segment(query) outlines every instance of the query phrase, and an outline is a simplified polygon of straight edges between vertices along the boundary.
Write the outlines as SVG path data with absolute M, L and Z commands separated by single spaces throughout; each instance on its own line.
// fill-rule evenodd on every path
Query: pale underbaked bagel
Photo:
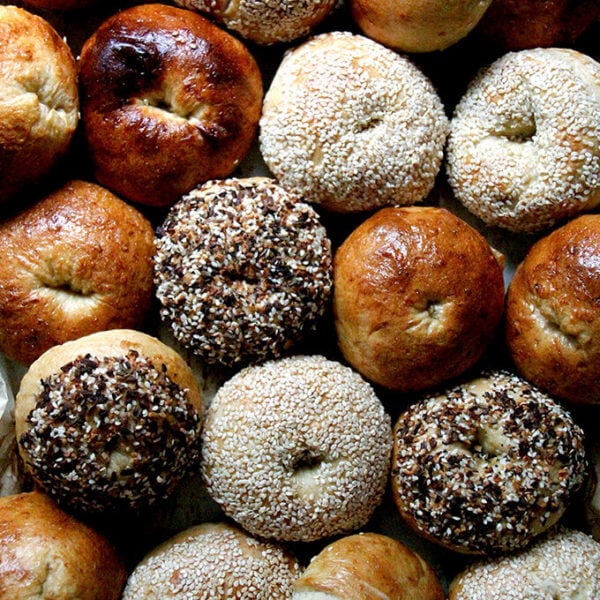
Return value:
M 95 333 L 51 348 L 33 363 L 22 379 L 15 401 L 16 436 L 25 471 L 37 485 L 62 505 L 78 512 L 112 514 L 145 508 L 169 495 L 177 483 L 197 465 L 204 407 L 191 369 L 177 353 L 154 337 L 132 330 L 121 329 Z
M 241 600 L 284 600 L 292 598 L 292 583 L 301 572 L 300 564 L 293 555 L 277 544 L 255 539 L 235 526 L 220 523 L 204 523 L 185 530 L 168 539 L 144 557 L 136 566 L 130 576 L 123 594 L 123 600 L 170 600 L 195 600 L 199 598 L 235 598 Z
M 465 222 L 445 209 L 433 207 L 398 207 L 381 209 L 363 222 L 346 238 L 335 254 L 333 306 L 338 345 L 346 360 L 366 378 L 389 389 L 417 392 L 462 374 L 479 360 L 495 334 L 503 312 L 504 300 L 504 283 L 501 262 L 482 235 Z
M 0 202 L 5 202 L 26 188 L 30 187 L 46 176 L 69 148 L 79 120 L 79 100 L 76 63 L 69 46 L 46 20 L 23 9 L 10 5 L 0 7 Z
M 55 190 L 47 196 L 0 223 L 0 348 L 8 357 L 28 365 L 52 346 L 104 329 L 140 327 L 148 315 L 153 301 L 153 283 L 152 260 L 154 252 L 154 230 L 149 220 L 134 208 L 101 186 L 76 179 Z
M 600 252 L 600 215 L 583 215 L 569 222 L 536 242 L 516 269 L 508 289 L 506 304 L 506 340 L 513 360 L 519 372 L 537 386 L 566 401 L 582 404 L 600 404 L 600 314 L 598 303 L 600 296 L 600 266 L 597 258 Z
M 405 521 L 424 537 L 448 549 L 469 554 L 489 554 L 511 551 L 524 547 L 555 524 L 565 512 L 587 476 L 587 464 L 583 432 L 568 411 L 549 396 L 519 377 L 505 371 L 492 371 L 437 393 L 423 397 L 401 414 L 395 426 L 391 484 L 395 503 Z
M 337 4 L 337 0 L 304 0 L 300 2 L 296 0 L 239 0 L 235 3 L 224 0 L 176 0 L 177 4 L 186 8 L 197 10 L 221 23 L 241 36 L 256 43 L 265 45 L 283 42 L 290 42 L 306 35 L 329 15 Z
M 382 500 L 388 478 L 391 443 L 391 425 L 389 417 L 370 385 L 349 368 L 320 356 L 315 355 L 284 358 L 245 368 L 230 379 L 219 389 L 209 408 L 202 436 L 202 469 L 209 493 L 227 515 L 253 535 L 281 541 L 312 541 L 357 529 L 366 523 Z
M 264 99 L 259 135 L 261 152 L 268 167 L 282 185 L 310 202 L 338 212 L 356 212 L 393 204 L 413 204 L 425 198 L 432 189 L 441 163 L 448 125 L 442 102 L 430 81 L 410 60 L 363 36 L 342 32 L 331 32 L 314 37 L 288 52 L 278 68 Z
M 343 537 L 331 543 L 312 559 L 306 569 L 294 583 L 294 594 L 291 600 L 381 600 L 382 598 L 398 600 L 443 600 L 445 596 L 438 577 L 429 565 L 416 553 L 407 546 L 393 538 L 381 534 L 368 532 Z
M 126 568 L 116 549 L 106 537 L 62 510 L 47 496 L 39 492 L 30 492 L 0 498 L 0 600 L 11 600 L 119 600 L 127 577 Z
M 570 529 L 560 528 L 521 552 L 477 563 L 469 567 L 455 577 L 450 586 L 449 600 L 545 600 L 551 598 L 557 600 L 597 600 L 600 596 L 600 544 L 582 532 Z
M 600 63 L 577 51 L 563 48 L 539 48 L 506 54 L 481 71 L 471 83 L 458 104 L 452 117 L 447 149 L 448 178 L 456 198 L 470 211 L 489 225 L 527 233 L 541 231 L 577 214 L 595 207 L 600 201 Z
M 515 50 L 539 47 L 572 46 L 600 16 L 600 3 L 596 0 L 545 0 L 543 6 L 536 0 L 493 0 L 477 27 L 477 32 L 488 42 L 492 42 L 506 50 Z
M 83 45 L 79 63 L 82 114 L 85 136 L 98 181 L 125 198 L 138 203 L 155 206 L 167 206 L 201 182 L 229 175 L 247 153 L 255 138 L 262 101 L 262 76 L 253 57 L 241 42 L 200 15 L 186 9 L 152 3 L 132 7 L 118 12 L 106 19 Z
M 207 363 L 231 366 L 246 364 L 280 356 L 288 351 L 316 327 L 329 304 L 332 284 L 332 254 L 330 241 L 316 211 L 280 186 L 272 178 L 250 177 L 210 181 L 187 194 L 172 207 L 157 232 L 154 265 L 156 290 L 161 316 L 178 341 Z
M 445 49 L 467 36 L 475 27 L 491 4 L 491 0 L 350 0 L 350 6 L 353 19 L 367 36 L 387 46 L 405 52 L 430 52 Z

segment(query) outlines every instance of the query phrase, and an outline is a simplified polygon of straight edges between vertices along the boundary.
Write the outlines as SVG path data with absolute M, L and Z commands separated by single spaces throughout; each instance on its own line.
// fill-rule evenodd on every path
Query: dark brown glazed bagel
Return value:
M 200 182 L 229 175 L 247 153 L 254 139 L 262 102 L 262 76 L 253 57 L 242 43 L 201 16 L 189 10 L 161 4 L 144 4 L 121 11 L 107 18 L 83 45 L 79 65 L 82 113 L 85 135 L 98 181 L 127 199 L 144 205 L 161 206 L 169 205 Z

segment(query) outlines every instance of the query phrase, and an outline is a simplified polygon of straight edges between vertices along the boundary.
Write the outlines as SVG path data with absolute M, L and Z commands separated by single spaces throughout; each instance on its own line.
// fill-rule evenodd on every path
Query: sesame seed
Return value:
M 320 204 L 331 210 L 348 211 L 367 210 L 386 205 L 407 205 L 423 200 L 432 188 L 442 160 L 448 124 L 442 103 L 431 83 L 412 62 L 368 38 L 346 32 L 332 32 L 316 36 L 285 55 L 265 96 L 259 134 L 260 147 L 265 162 L 282 186 L 296 193 L 309 203 Z
M 457 199 L 487 224 L 519 232 L 532 233 L 554 225 L 558 221 L 594 207 L 600 202 L 600 64 L 589 57 L 570 49 L 542 48 L 508 53 L 479 72 L 456 107 L 451 123 L 447 151 L 448 180 Z
M 209 409 L 202 439 L 202 468 L 209 493 L 227 514 L 252 534 L 265 538 L 289 541 L 309 541 L 355 529 L 365 524 L 381 501 L 387 482 L 391 449 L 391 423 L 372 387 L 351 369 L 321 356 L 293 356 L 245 368 L 225 383 L 217 393 Z
M 583 432 L 567 411 L 549 397 L 522 379 L 505 371 L 493 371 L 472 382 L 454 387 L 441 395 L 426 396 L 407 409 L 399 418 L 394 431 L 395 446 L 392 462 L 392 485 L 397 508 L 413 522 L 418 531 L 446 546 L 470 553 L 492 553 L 520 548 L 555 523 L 585 479 L 587 464 L 585 456 Z

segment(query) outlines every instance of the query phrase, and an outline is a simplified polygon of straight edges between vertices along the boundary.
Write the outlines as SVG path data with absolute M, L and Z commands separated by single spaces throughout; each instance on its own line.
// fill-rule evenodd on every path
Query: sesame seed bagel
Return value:
M 368 532 L 362 532 L 337 539 L 315 556 L 299 578 L 294 583 L 294 591 L 293 600 L 375 600 L 384 599 L 407 600 L 444 600 L 443 589 L 433 569 L 415 552 L 399 541 L 389 536 Z
M 494 371 L 435 395 L 424 397 L 401 414 L 395 426 L 392 465 L 392 491 L 397 508 L 408 524 L 426 538 L 454 551 L 473 554 L 489 554 L 520 549 L 556 523 L 585 479 L 587 466 L 582 430 L 573 420 L 570 414 L 548 396 L 517 376 L 504 371 Z
M 328 16 L 337 4 L 337 0 L 240 0 L 233 2 L 222 0 L 176 0 L 177 4 L 186 8 L 197 10 L 218 21 L 244 38 L 263 45 L 292 41 L 306 35 L 316 26 Z
M 253 535 L 283 541 L 311 541 L 356 529 L 365 524 L 381 501 L 387 483 L 391 445 L 391 426 L 389 417 L 370 385 L 349 368 L 320 356 L 295 356 L 248 367 L 235 375 L 220 388 L 208 411 L 202 439 L 202 469 L 209 493 L 227 514 Z
M 135 567 L 128 580 L 123 595 L 123 600 L 169 600 L 195 600 L 199 598 L 234 598 L 242 600 L 269 600 L 277 598 L 283 600 L 291 598 L 293 581 L 300 575 L 301 568 L 296 558 L 277 544 L 256 540 L 236 527 L 225 523 L 204 523 L 185 530 L 170 538 L 153 550 Z
M 545 600 L 549 598 L 560 600 L 595 600 L 600 597 L 600 544 L 582 532 L 561 527 L 523 551 L 484 562 L 477 562 L 456 576 L 450 585 L 449 600 Z
M 259 132 L 260 147 L 267 166 L 285 188 L 292 190 L 306 200 L 333 211 L 346 212 L 364 211 L 391 204 L 412 204 L 425 198 L 432 188 L 441 163 L 448 124 L 442 103 L 431 83 L 412 62 L 366 37 L 345 32 L 329 32 L 315 37 L 287 53 L 280 65 L 265 96 Z
M 170 494 L 181 478 L 191 471 L 199 457 L 199 442 L 204 408 L 192 371 L 177 353 L 154 337 L 132 330 L 112 330 L 97 333 L 51 348 L 32 364 L 22 380 L 15 401 L 16 434 L 20 453 L 26 471 L 37 485 L 65 507 L 80 512 L 123 512 L 146 507 Z
M 210 181 L 186 195 L 172 207 L 156 237 L 155 270 L 156 294 L 161 306 L 161 316 L 179 342 L 210 364 L 233 366 L 279 356 L 302 338 L 324 314 L 330 295 L 332 280 L 332 263 L 331 244 L 316 212 L 268 177 L 247 178 Z
M 13 360 L 28 365 L 52 346 L 104 329 L 142 327 L 150 314 L 154 294 L 152 260 L 154 252 L 154 232 L 151 222 L 140 212 L 103 187 L 86 181 L 72 180 L 0 223 L 0 350 Z
M 595 207 L 600 201 L 600 64 L 588 56 L 574 50 L 561 48 L 545 48 L 508 53 L 481 71 L 470 85 L 455 109 L 447 146 L 447 165 L 448 179 L 456 197 L 466 208 L 489 225 L 501 227 L 516 232 L 532 233 L 551 227 L 560 221 Z

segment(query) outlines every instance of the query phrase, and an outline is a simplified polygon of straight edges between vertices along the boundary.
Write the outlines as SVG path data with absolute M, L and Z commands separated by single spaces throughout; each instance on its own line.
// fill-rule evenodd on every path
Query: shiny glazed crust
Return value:
M 79 119 L 78 111 L 79 107 L 76 64 L 70 48 L 49 23 L 40 17 L 15 6 L 0 6 L 0 110 L 0 202 L 6 201 L 24 188 L 36 183 L 47 174 L 69 147 Z
M 60 600 L 119 600 L 127 575 L 126 570 L 115 550 L 106 538 L 63 511 L 46 496 L 38 492 L 31 492 L 0 498 L 0 597 L 4 600 L 29 600 L 33 598 Z
M 424 389 L 456 376 L 470 368 L 481 356 L 494 334 L 503 312 L 504 290 L 502 267 L 487 242 L 477 231 L 445 209 L 429 207 L 383 208 L 356 228 L 339 248 L 334 259 L 334 314 L 339 346 L 346 359 L 365 377 L 390 389 L 409 391 Z
M 491 4 L 491 0 L 351 0 L 350 5 L 353 18 L 366 35 L 388 46 L 407 52 L 427 52 L 445 49 L 468 35 L 477 24 Z
M 536 385 L 563 399 L 574 403 L 589 404 L 600 404 L 600 321 L 598 303 L 600 296 L 600 215 L 584 215 L 570 222 L 541 239 L 533 245 L 524 260 L 518 267 L 508 289 L 506 308 L 506 337 L 512 357 L 519 371 Z
M 327 594 L 327 598 L 345 600 L 379 600 L 383 598 L 392 598 L 396 600 L 444 600 L 443 590 L 437 576 L 428 564 L 417 554 L 396 539 L 376 533 L 361 533 L 341 538 L 324 548 L 310 563 L 302 575 L 295 581 L 293 600 L 308 600 L 319 597 L 315 594 Z
M 193 11 L 159 4 L 146 4 L 121 11 L 108 18 L 86 42 L 81 50 L 80 67 L 81 99 L 84 128 L 98 180 L 124 197 L 138 203 L 156 206 L 169 205 L 200 182 L 228 175 L 246 154 L 254 139 L 262 102 L 262 78 L 256 62 L 246 48 L 236 39 Z
M 101 186 L 83 181 L 71 181 L 45 198 L 0 224 L 0 347 L 8 357 L 28 365 L 52 346 L 103 329 L 134 328 L 142 324 L 150 309 L 153 291 L 152 258 L 154 251 L 154 232 L 151 224 L 142 214 Z

